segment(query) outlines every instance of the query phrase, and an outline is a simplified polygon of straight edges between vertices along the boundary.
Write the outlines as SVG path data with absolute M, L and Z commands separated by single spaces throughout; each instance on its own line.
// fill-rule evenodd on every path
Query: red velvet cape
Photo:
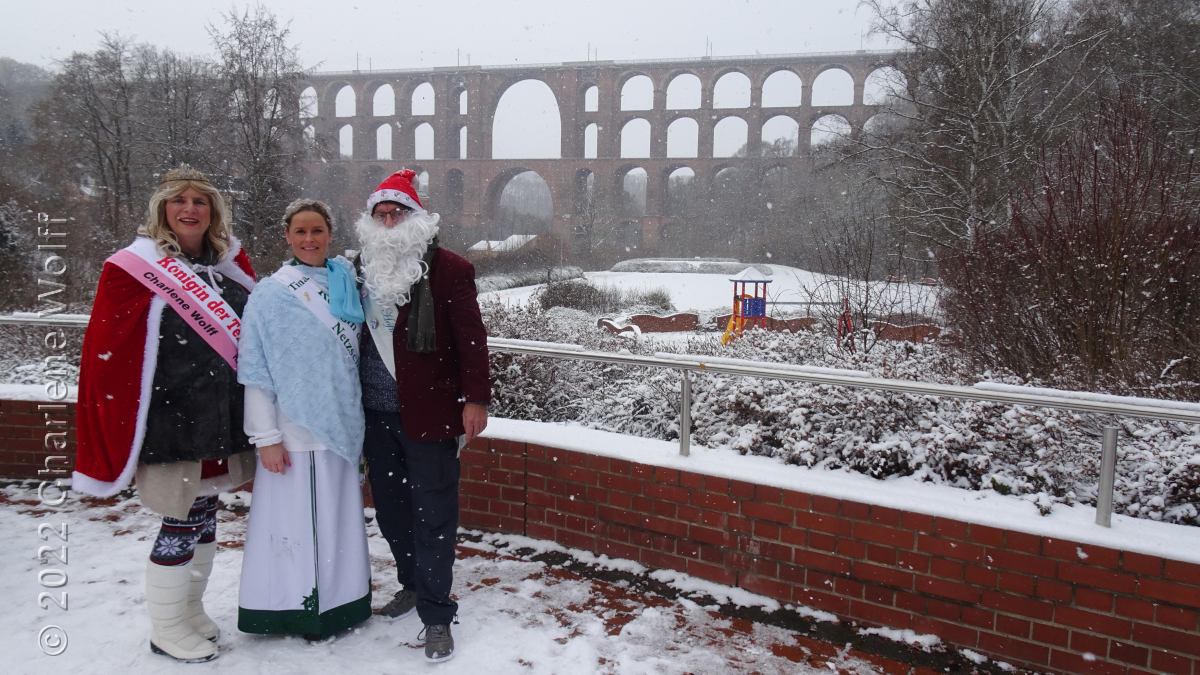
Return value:
M 145 431 L 156 361 L 160 322 L 165 303 L 145 286 L 112 262 L 106 261 L 100 277 L 89 323 L 83 340 L 76 417 L 77 452 L 72 484 L 74 490 L 98 496 L 110 496 L 130 485 L 135 471 Z M 253 288 L 255 276 L 248 258 L 237 240 L 233 238 L 230 249 L 214 269 L 249 289 Z M 140 237 L 127 248 L 154 252 L 155 247 L 149 238 Z

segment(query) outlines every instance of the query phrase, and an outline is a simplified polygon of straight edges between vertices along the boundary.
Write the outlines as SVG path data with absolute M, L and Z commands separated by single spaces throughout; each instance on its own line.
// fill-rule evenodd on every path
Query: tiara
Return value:
M 210 186 L 212 185 L 207 176 L 189 165 L 185 163 L 166 172 L 160 181 L 160 185 L 170 182 L 177 181 L 184 181 L 204 183 Z

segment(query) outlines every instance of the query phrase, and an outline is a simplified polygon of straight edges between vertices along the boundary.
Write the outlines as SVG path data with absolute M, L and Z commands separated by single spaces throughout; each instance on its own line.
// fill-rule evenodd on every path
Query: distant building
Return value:
M 482 240 L 474 244 L 467 249 L 467 253 L 478 256 L 484 256 L 490 254 L 515 251 L 525 246 L 537 238 L 537 235 L 513 235 L 503 240 Z

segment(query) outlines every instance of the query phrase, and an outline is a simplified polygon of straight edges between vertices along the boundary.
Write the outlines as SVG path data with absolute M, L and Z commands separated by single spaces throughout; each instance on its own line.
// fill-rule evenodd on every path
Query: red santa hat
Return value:
M 376 205 L 386 201 L 395 202 L 415 211 L 424 211 L 413 184 L 416 173 L 410 169 L 403 169 L 388 176 L 367 199 L 367 210 L 370 214 Z

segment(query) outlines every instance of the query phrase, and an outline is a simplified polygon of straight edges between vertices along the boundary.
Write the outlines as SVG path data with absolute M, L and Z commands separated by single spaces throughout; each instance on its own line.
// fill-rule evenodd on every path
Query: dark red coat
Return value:
M 431 264 L 430 280 L 435 316 L 436 350 L 426 354 L 408 352 L 407 346 L 407 322 L 411 304 L 400 307 L 393 338 L 399 411 L 405 433 L 416 440 L 435 441 L 463 435 L 462 411 L 465 401 L 486 404 L 490 401 L 490 380 L 486 329 L 482 320 L 477 300 L 474 268 L 466 259 L 445 249 L 438 249 Z

